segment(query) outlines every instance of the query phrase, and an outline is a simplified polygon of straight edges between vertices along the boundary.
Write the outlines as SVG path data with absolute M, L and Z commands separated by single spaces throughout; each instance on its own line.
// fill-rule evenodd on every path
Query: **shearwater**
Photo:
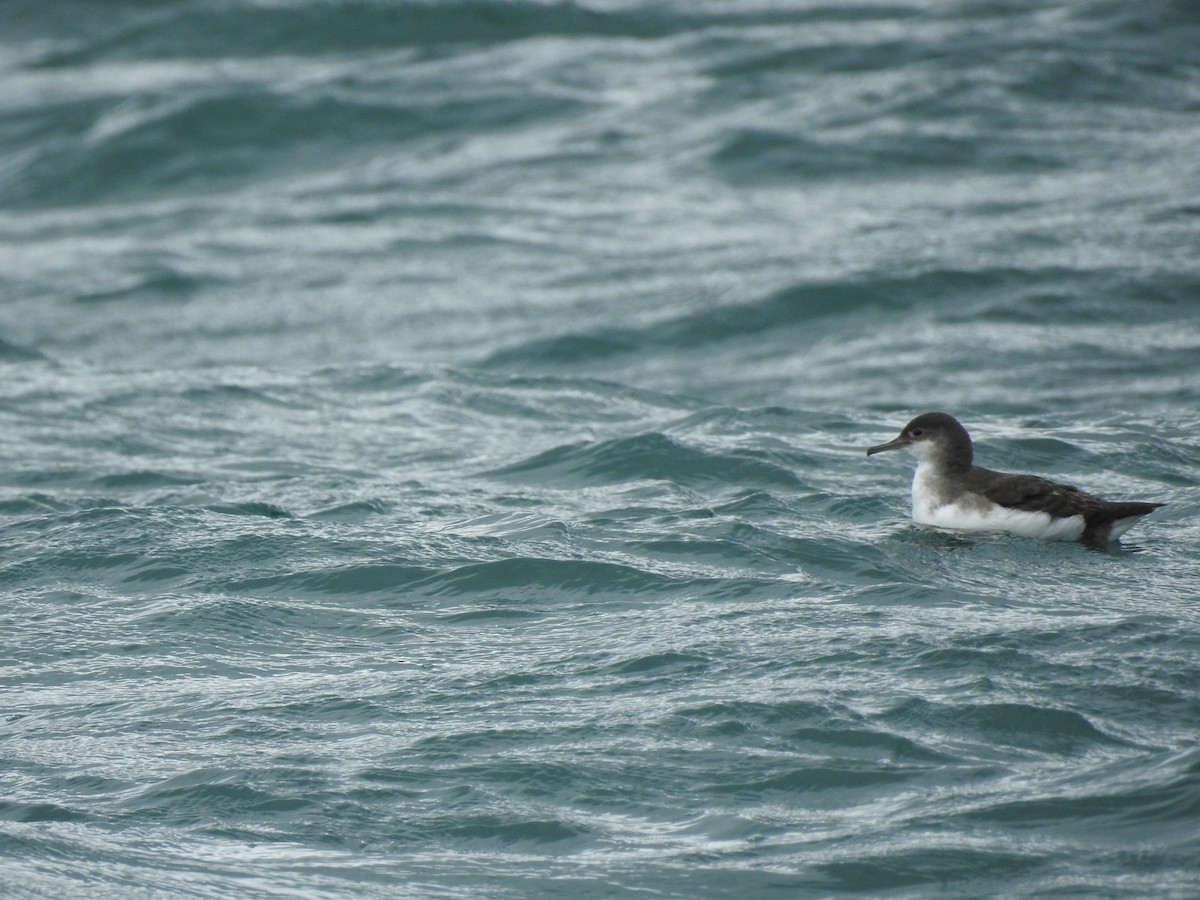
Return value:
M 1034 538 L 1082 541 L 1092 545 L 1102 545 L 1117 538 L 1142 517 L 1164 504 L 1159 503 L 1107 501 L 1071 486 L 1032 475 L 999 472 L 973 465 L 973 447 L 969 433 L 953 416 L 940 412 L 927 412 L 911 420 L 894 440 L 869 448 L 866 455 L 903 448 L 913 453 L 919 460 L 912 484 L 912 517 L 916 523 L 950 529 L 1002 531 Z

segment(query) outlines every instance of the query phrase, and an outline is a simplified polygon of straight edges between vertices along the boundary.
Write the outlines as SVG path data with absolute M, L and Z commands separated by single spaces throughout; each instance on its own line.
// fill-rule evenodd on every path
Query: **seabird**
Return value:
M 973 465 L 973 447 L 968 431 L 953 417 L 942 412 L 928 412 L 913 418 L 894 440 L 867 449 L 867 455 L 903 448 L 912 452 L 919 460 L 912 484 L 912 517 L 917 523 L 951 529 L 1001 531 L 1042 539 L 1079 540 L 1091 545 L 1102 545 L 1116 539 L 1138 520 L 1163 504 L 1159 503 L 1107 501 L 1070 486 L 1031 475 L 1002 473 Z

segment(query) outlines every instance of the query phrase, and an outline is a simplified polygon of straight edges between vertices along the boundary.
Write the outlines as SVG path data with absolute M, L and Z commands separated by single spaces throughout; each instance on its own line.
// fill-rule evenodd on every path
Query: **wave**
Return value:
M 523 557 L 468 564 L 418 580 L 411 587 L 436 595 L 473 596 L 481 593 L 485 595 L 501 592 L 509 597 L 529 595 L 534 592 L 558 598 L 566 594 L 628 593 L 633 594 L 656 593 L 679 586 L 675 579 L 622 564 L 591 560 L 556 559 Z
M 961 815 L 963 821 L 982 822 L 1029 828 L 1058 824 L 1075 830 L 1093 826 L 1107 831 L 1120 828 L 1138 829 L 1148 826 L 1162 827 L 1168 823 L 1195 821 L 1200 814 L 1200 764 L 1194 764 L 1169 781 L 1108 793 L 1057 796 L 997 803 Z
M 647 480 L 662 481 L 686 485 L 713 483 L 753 484 L 781 488 L 794 488 L 800 484 L 799 479 L 787 469 L 756 459 L 728 453 L 716 453 L 685 445 L 662 433 L 651 432 L 630 437 L 560 446 L 513 464 L 483 474 L 498 478 L 516 478 L 538 484 L 565 487 Z
M 453 824 L 444 829 L 445 837 L 472 842 L 497 843 L 504 846 L 530 844 L 534 846 L 567 842 L 578 842 L 582 844 L 592 838 L 585 830 L 557 820 L 523 820 L 513 821 L 491 816 L 485 816 Z
M 409 48 L 429 49 L 449 45 L 509 42 L 547 36 L 660 37 L 696 25 L 696 17 L 654 10 L 599 10 L 574 2 L 536 2 L 532 0 L 453 0 L 446 2 L 377 3 L 372 0 L 343 0 L 339 2 L 274 5 L 247 4 L 183 5 L 164 11 L 157 7 L 115 19 L 111 13 L 80 18 L 94 27 L 77 29 L 73 39 L 47 48 L 35 63 L 44 67 L 74 66 L 114 59 L 203 57 L 208 56 L 259 57 L 283 53 L 306 55 Z M 30 0 L 29 18 L 38 19 L 42 4 Z
M 131 490 L 150 488 L 196 485 L 202 483 L 204 479 L 194 475 L 185 475 L 152 470 L 136 470 L 127 472 L 100 475 L 92 479 L 92 483 L 100 488 Z
M 345 523 L 361 523 L 377 517 L 387 515 L 393 511 L 393 505 L 383 499 L 370 499 L 372 500 L 349 501 L 324 508 L 310 514 L 309 518 L 321 521 L 329 521 Z
M 524 610 L 496 605 L 499 601 L 613 594 L 642 596 L 680 590 L 696 583 L 694 579 L 673 577 L 618 563 L 593 560 L 516 556 L 508 558 L 450 566 L 382 562 L 353 564 L 312 570 L 284 571 L 224 579 L 203 585 L 206 591 L 228 592 L 234 595 L 304 597 L 381 597 L 403 599 L 473 597 L 483 602 L 467 611 L 457 607 L 446 614 L 459 619 L 520 617 Z
M 905 888 L 942 886 L 952 882 L 958 886 L 955 892 L 975 893 L 964 886 L 976 879 L 1012 884 L 1011 879 L 1032 875 L 1048 863 L 1046 855 L 1036 852 L 1011 852 L 963 846 L 927 846 L 922 848 L 885 853 L 854 853 L 845 860 L 821 863 L 815 868 L 830 881 L 825 887 L 830 890 L 872 894 L 892 894 Z
M 237 594 L 246 593 L 258 594 L 265 593 L 292 596 L 360 596 L 396 592 L 423 581 L 436 571 L 428 567 L 398 563 L 362 563 L 329 567 L 316 570 L 288 571 L 228 579 L 207 587 L 211 590 L 221 590 Z
M 0 362 L 14 363 L 19 362 L 44 361 L 48 358 L 38 350 L 0 339 Z
M 0 821 L 27 823 L 38 823 L 89 822 L 95 821 L 95 817 L 86 812 L 51 802 L 25 802 L 0 800 Z
M 964 296 L 978 300 L 1002 299 L 1010 305 L 1014 294 L 1044 290 L 1048 282 L 1081 277 L 1079 273 L 1056 269 L 1035 270 L 1001 267 L 973 269 L 941 267 L 903 274 L 868 272 L 828 281 L 804 281 L 788 285 L 751 300 L 722 303 L 638 327 L 613 328 L 608 327 L 533 339 L 492 353 L 479 363 L 484 367 L 509 368 L 580 364 L 603 361 L 626 354 L 695 351 L 733 340 L 756 337 L 777 330 L 804 329 L 807 333 L 827 322 L 841 322 L 854 315 L 897 313 L 954 302 L 951 311 L 961 308 Z
M 289 519 L 294 517 L 290 511 L 276 504 L 262 501 L 247 501 L 239 503 L 219 504 L 208 507 L 209 511 L 225 515 L 238 516 L 264 517 L 274 519 Z
M 62 121 L 63 109 L 53 106 L 35 116 L 55 124 L 59 137 L 29 139 L 28 153 L 12 166 L 0 186 L 0 200 L 11 204 L 41 206 L 105 201 L 167 190 L 221 190 L 297 172 L 328 169 L 345 155 L 362 156 L 370 146 L 392 148 L 414 141 L 473 135 L 481 130 L 509 128 L 536 120 L 564 115 L 581 108 L 578 100 L 510 87 L 484 87 L 470 93 L 425 99 L 405 93 L 393 97 L 363 95 L 332 85 L 299 92 L 242 84 L 220 88 L 137 97 L 114 111 L 106 125 L 107 104 L 92 100 L 75 128 Z M 175 294 L 190 290 L 193 277 L 169 270 L 149 273 L 141 279 Z
M 260 57 L 282 53 L 308 55 L 411 48 L 427 50 L 465 45 L 498 44 L 548 37 L 656 39 L 695 34 L 703 29 L 767 24 L 777 26 L 904 19 L 920 15 L 920 8 L 909 3 L 869 2 L 805 5 L 790 9 L 776 4 L 747 4 L 741 9 L 712 4 L 604 4 L 535 0 L 417 0 L 396 4 L 362 0 L 341 0 L 335 3 L 177 5 L 164 10 L 162 4 L 126 4 L 117 16 L 107 6 L 103 14 L 87 8 L 69 24 L 56 17 L 44 24 L 46 5 L 35 0 L 15 0 L 28 29 L 59 34 L 61 39 L 43 48 L 32 63 L 44 67 L 82 65 L 110 59 L 154 59 L 201 58 L 205 56 Z
M 918 729 L 934 728 L 944 735 L 976 740 L 993 747 L 1014 751 L 1078 755 L 1095 748 L 1113 748 L 1130 746 L 1127 741 L 1101 731 L 1084 716 L 1072 710 L 1014 702 L 1005 702 L 962 705 L 947 705 L 916 698 L 905 703 L 881 717 L 880 721 L 899 728 Z
M 798 137 L 794 133 L 744 128 L 725 138 L 709 158 L 713 167 L 726 181 L 740 186 L 800 179 L 824 180 L 867 175 L 874 178 L 905 177 L 922 172 L 941 172 L 948 168 L 1023 174 L 1054 171 L 1066 167 L 1067 160 L 1032 143 L 1024 144 L 1014 138 L 981 141 L 978 135 L 959 136 L 921 132 L 886 133 L 842 139 Z
M 884 767 L 866 764 L 858 766 L 834 765 L 810 765 L 788 769 L 759 778 L 743 781 L 730 777 L 708 786 L 707 790 L 717 795 L 734 794 L 761 800 L 765 794 L 782 793 L 791 796 L 833 791 L 866 793 L 884 786 L 896 787 L 911 779 L 917 773 L 894 767 Z
M 283 791 L 278 783 L 268 790 L 258 786 L 248 772 L 215 768 L 205 768 L 175 776 L 150 786 L 127 798 L 121 804 L 123 810 L 140 817 L 149 815 L 155 819 L 188 823 L 219 818 L 227 821 L 247 817 L 260 822 L 262 817 L 286 816 L 298 810 L 315 807 L 318 803 L 310 797 L 300 795 L 299 787 L 312 787 L 306 784 L 298 785 L 296 791 Z
M 223 284 L 222 280 L 214 277 L 190 274 L 168 266 L 158 265 L 136 272 L 120 286 L 106 289 L 79 293 L 75 298 L 78 303 L 103 303 L 130 300 L 147 300 L 156 302 L 166 300 L 185 301 L 206 286 Z

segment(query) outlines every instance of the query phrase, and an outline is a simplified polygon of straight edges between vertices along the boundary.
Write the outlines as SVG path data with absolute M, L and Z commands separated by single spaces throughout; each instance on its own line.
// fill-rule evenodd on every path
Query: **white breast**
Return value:
M 916 523 L 949 529 L 977 531 L 1001 531 L 1034 538 L 1056 540 L 1078 540 L 1083 534 L 1085 523 L 1081 515 L 1055 519 L 1047 513 L 1016 510 L 1000 506 L 979 495 L 968 494 L 947 501 L 936 491 L 933 473 L 923 460 L 917 468 L 912 485 L 912 517 Z

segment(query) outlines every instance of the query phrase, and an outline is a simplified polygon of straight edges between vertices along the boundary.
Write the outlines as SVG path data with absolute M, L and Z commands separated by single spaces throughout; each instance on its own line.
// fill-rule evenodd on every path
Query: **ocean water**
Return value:
M 1187 0 L 562 0 L 4 0 L 0 15 L 0 887 L 3 897 L 452 897 L 1199 896 L 1200 871 L 1200 12 Z M 954 412 L 973 432 L 982 465 L 1048 475 L 1110 497 L 1168 503 L 1107 549 L 923 529 L 908 520 L 909 461 L 862 452 L 929 408 Z

